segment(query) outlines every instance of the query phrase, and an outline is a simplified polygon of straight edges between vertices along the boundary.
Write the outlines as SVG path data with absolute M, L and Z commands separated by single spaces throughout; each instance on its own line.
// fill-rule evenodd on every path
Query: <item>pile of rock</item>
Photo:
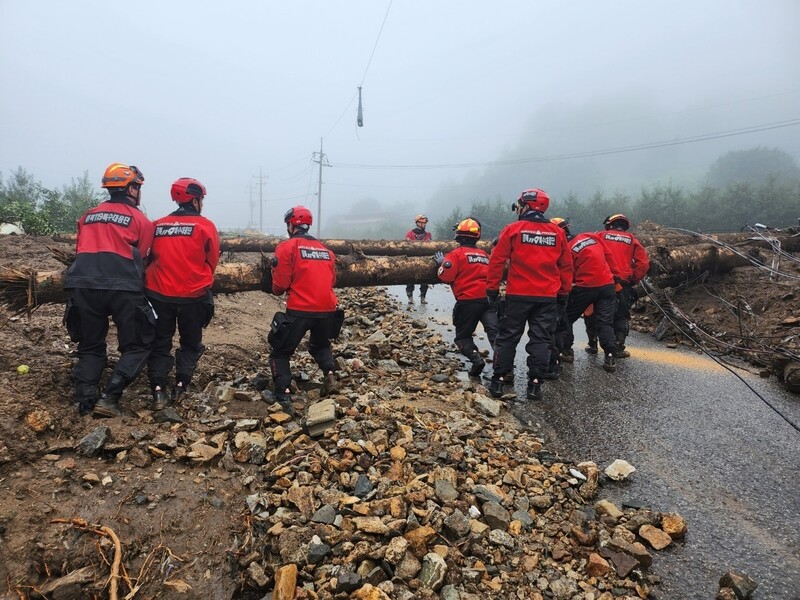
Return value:
M 439 336 L 423 331 L 425 324 L 409 320 L 377 291 L 352 291 L 347 294 L 349 316 L 344 344 L 338 347 L 343 385 L 336 396 L 317 402 L 319 392 L 306 374 L 310 389 L 295 396 L 308 399 L 310 420 L 275 423 L 267 416 L 256 441 L 239 433 L 228 447 L 235 460 L 261 464 L 262 481 L 254 481 L 246 501 L 252 531 L 236 554 L 247 585 L 272 592 L 272 599 L 309 598 L 438 598 L 467 600 L 481 598 L 647 598 L 656 579 L 647 575 L 653 551 L 663 549 L 685 534 L 686 526 L 680 516 L 641 510 L 621 510 L 605 499 L 592 504 L 601 475 L 594 463 L 566 464 L 544 450 L 540 439 L 501 412 L 501 405 L 485 395 L 484 388 L 459 376 L 461 369 Z

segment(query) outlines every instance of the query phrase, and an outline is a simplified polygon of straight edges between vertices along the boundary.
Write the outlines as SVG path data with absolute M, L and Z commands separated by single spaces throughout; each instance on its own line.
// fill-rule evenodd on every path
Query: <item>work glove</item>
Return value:
M 437 266 L 441 266 L 444 260 L 444 255 L 441 251 L 437 251 L 434 255 L 433 258 Z
M 615 276 L 613 277 L 615 285 L 616 284 L 622 285 L 626 283 L 627 283 L 624 279 L 618 276 Z

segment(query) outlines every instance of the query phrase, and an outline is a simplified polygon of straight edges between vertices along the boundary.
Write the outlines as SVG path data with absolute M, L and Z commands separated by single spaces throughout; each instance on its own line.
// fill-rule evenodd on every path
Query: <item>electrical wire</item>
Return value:
M 678 324 L 664 307 L 655 299 L 655 295 L 648 289 L 653 284 L 645 284 L 643 287 L 650 300 L 659 310 L 670 323 L 697 347 L 702 352 L 736 377 L 765 404 L 770 408 L 788 424 L 798 432 L 800 433 L 800 427 L 778 409 L 756 390 L 727 364 L 711 353 L 706 349 L 704 345 L 694 338 L 691 334 Z M 695 323 L 687 322 L 685 327 L 692 331 L 700 330 Z
M 494 167 L 567 160 L 632 152 L 667 147 L 712 140 L 758 132 L 800 125 L 800 118 L 788 120 L 693 136 L 663 141 L 589 151 L 548 156 L 466 163 L 460 163 L 388 165 L 375 165 L 356 163 L 338 163 L 331 165 L 338 168 L 371 169 L 417 169 L 421 170 L 434 169 L 450 169 Z

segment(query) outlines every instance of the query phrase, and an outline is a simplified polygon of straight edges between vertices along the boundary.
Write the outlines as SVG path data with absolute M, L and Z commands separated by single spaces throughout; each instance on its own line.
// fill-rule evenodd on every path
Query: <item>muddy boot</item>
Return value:
M 283 411 L 291 416 L 295 416 L 295 412 L 293 406 L 291 393 L 289 388 L 287 388 L 283 391 L 278 391 L 274 392 L 274 398 L 276 402 L 280 405 Z
M 492 397 L 497 398 L 502 397 L 503 393 L 503 387 L 505 383 L 502 379 L 496 378 L 493 376 L 488 386 L 488 389 Z
M 559 358 L 561 363 L 574 363 L 574 352 L 572 348 L 565 348 L 560 354 Z
M 615 358 L 626 358 L 630 357 L 630 353 L 625 349 L 625 342 L 626 336 L 625 334 L 617 333 L 616 336 L 617 346 L 617 350 L 615 354 Z
M 616 368 L 616 359 L 614 353 L 607 353 L 604 358 L 604 362 L 603 366 L 604 370 L 611 373 L 615 372 Z
M 122 412 L 119 405 L 119 400 L 121 396 L 121 392 L 117 393 L 103 393 L 100 397 L 93 409 L 92 414 L 92 418 L 113 418 L 121 416 Z
M 427 304 L 426 296 L 424 295 L 420 295 L 420 304 Z
M 180 400 L 186 393 L 188 389 L 188 386 L 182 382 L 178 382 L 173 388 L 171 393 L 170 400 L 170 405 L 176 405 Z
M 590 337 L 588 341 L 586 348 L 585 346 L 585 351 L 590 354 L 598 354 L 598 338 Z
M 321 396 L 327 396 L 331 394 L 339 391 L 339 385 L 333 370 L 324 376 L 321 391 Z
M 543 373 L 542 378 L 549 380 L 557 380 L 560 375 L 560 364 L 557 362 L 548 365 L 547 370 Z
M 527 386 L 526 395 L 527 400 L 536 400 L 541 399 L 542 395 L 542 384 L 539 378 L 534 378 L 529 381 Z
M 471 362 L 471 367 L 468 372 L 469 377 L 479 377 L 481 373 L 485 367 L 485 361 L 478 351 L 474 351 L 469 358 Z
M 75 405 L 78 410 L 80 416 L 84 416 L 92 412 L 97 402 L 98 398 L 97 388 L 94 386 L 87 386 L 76 389 L 75 398 Z
M 152 411 L 157 412 L 165 409 L 171 404 L 168 396 L 166 390 L 158 386 L 152 391 L 152 399 L 150 407 Z
M 408 294 L 407 296 L 409 306 L 414 304 L 413 294 Z

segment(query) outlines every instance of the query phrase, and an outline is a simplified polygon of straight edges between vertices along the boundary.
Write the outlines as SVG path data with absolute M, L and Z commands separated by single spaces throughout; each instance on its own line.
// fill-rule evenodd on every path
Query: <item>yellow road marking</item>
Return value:
M 630 359 L 619 359 L 617 363 L 622 363 L 627 360 L 641 360 L 653 362 L 661 364 L 668 364 L 690 369 L 706 371 L 717 371 L 725 369 L 717 363 L 703 354 L 690 354 L 686 352 L 673 349 L 663 349 L 637 348 L 636 346 L 627 348 L 631 355 Z

